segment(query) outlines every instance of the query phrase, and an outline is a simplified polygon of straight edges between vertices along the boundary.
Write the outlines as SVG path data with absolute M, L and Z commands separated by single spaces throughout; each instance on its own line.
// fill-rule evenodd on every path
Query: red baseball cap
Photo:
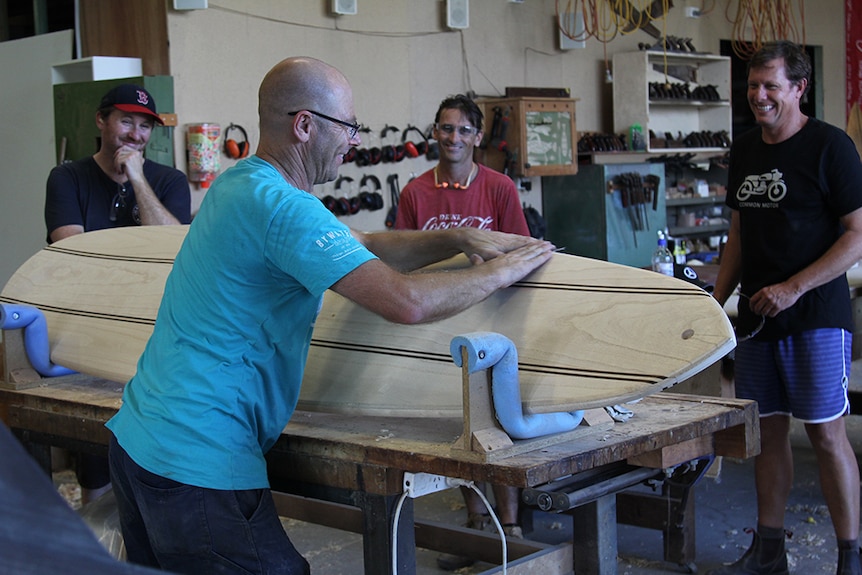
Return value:
M 105 94 L 101 100 L 100 109 L 114 107 L 125 112 L 143 114 L 149 116 L 160 125 L 165 125 L 156 110 L 155 101 L 147 90 L 139 86 L 132 84 L 122 84 L 115 87 Z

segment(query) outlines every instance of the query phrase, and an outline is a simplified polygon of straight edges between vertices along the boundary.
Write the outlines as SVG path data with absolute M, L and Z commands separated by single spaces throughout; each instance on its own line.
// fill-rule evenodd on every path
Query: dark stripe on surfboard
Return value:
M 540 365 L 519 363 L 519 371 L 526 372 L 605 380 L 613 379 L 613 380 L 654 385 L 665 380 L 666 376 L 637 373 L 625 373 L 562 367 L 548 368 Z M 315 347 L 399 357 L 449 364 L 453 363 L 451 356 L 447 354 L 443 354 L 403 349 L 393 349 L 388 347 L 363 345 L 352 343 L 331 341 L 312 338 L 311 345 Z
M 519 363 L 519 370 L 526 372 L 578 377 L 592 379 L 613 380 L 642 383 L 652 385 L 665 380 L 666 376 L 652 374 L 611 372 L 598 370 L 588 370 L 580 368 L 552 367 L 534 364 Z M 448 364 L 452 362 L 451 355 L 444 354 L 379 346 L 372 346 L 347 342 L 330 341 L 312 337 L 311 345 L 317 347 L 409 358 Z M 156 320 L 125 315 L 98 313 L 41 304 L 37 302 L 2 296 L 0 301 L 14 304 L 29 305 L 46 312 L 63 315 L 152 326 Z
M 553 290 L 586 292 L 635 294 L 646 295 L 685 295 L 701 297 L 712 297 L 707 292 L 687 285 L 676 288 L 665 287 L 655 288 L 640 286 L 622 285 L 566 284 L 543 282 L 522 281 L 514 283 L 512 287 Z M 53 252 L 72 256 L 106 260 L 121 261 L 132 263 L 149 263 L 173 265 L 174 257 L 149 257 L 122 255 L 94 252 L 72 249 L 61 246 L 50 245 L 43 249 Z
M 122 255 L 95 252 L 72 249 L 60 246 L 55 246 L 51 245 L 44 248 L 44 250 L 57 253 L 71 256 L 105 260 L 122 261 L 132 263 L 148 263 L 174 265 L 174 257 L 150 257 Z
M 2 296 L 0 302 L 32 306 L 37 308 L 44 313 L 49 312 L 54 314 L 105 320 L 123 323 L 130 323 L 153 326 L 156 320 L 152 319 L 131 316 L 92 312 L 81 310 L 41 304 L 37 302 Z
M 510 287 L 567 291 L 610 293 L 621 293 L 641 295 L 662 295 L 708 297 L 712 297 L 708 292 L 693 287 L 683 286 L 678 288 L 672 287 L 662 287 L 658 288 L 626 285 L 622 286 L 615 286 L 580 284 L 560 284 L 536 282 L 517 282 Z

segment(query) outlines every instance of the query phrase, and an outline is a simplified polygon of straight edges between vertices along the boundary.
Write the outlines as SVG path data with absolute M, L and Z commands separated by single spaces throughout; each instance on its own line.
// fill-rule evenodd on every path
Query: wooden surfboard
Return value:
M 461 417 L 462 375 L 448 352 L 452 337 L 478 331 L 498 332 L 515 342 L 519 358 L 519 377 L 525 409 L 538 413 L 592 408 L 627 402 L 660 391 L 701 371 L 731 351 L 736 342 L 725 312 L 709 294 L 689 283 L 648 271 L 577 256 L 555 254 L 547 264 L 520 282 L 453 318 L 420 326 L 393 325 L 329 290 L 314 329 L 299 408 L 307 410 L 395 416 Z M 166 279 L 189 226 L 149 226 L 96 231 L 74 236 L 44 248 L 21 266 L 0 293 L 0 302 L 36 306 L 47 316 L 52 361 L 81 372 L 120 382 L 128 381 L 153 327 Z M 464 257 L 443 264 L 449 266 L 467 265 Z

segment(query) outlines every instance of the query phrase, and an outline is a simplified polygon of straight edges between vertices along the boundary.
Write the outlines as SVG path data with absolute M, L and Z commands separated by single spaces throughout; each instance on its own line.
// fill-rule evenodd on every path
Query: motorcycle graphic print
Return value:
M 743 202 L 754 196 L 761 196 L 765 194 L 770 201 L 774 202 L 778 202 L 786 196 L 787 187 L 783 180 L 783 174 L 776 169 L 774 169 L 769 172 L 764 174 L 747 176 L 737 191 L 737 200 Z

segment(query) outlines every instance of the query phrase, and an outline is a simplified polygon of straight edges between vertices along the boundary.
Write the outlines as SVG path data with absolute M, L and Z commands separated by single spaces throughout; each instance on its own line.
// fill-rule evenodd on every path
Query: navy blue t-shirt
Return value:
M 64 225 L 82 225 L 85 231 L 128 226 L 141 225 L 132 183 L 127 182 L 122 186 L 110 179 L 91 156 L 77 161 L 62 164 L 52 169 L 48 177 L 44 212 L 49 244 L 51 232 Z M 144 176 L 160 201 L 183 225 L 191 222 L 191 201 L 188 180 L 180 170 L 145 159 L 143 168 Z M 117 198 L 123 187 L 124 198 Z M 119 203 L 120 207 L 113 210 L 114 203 Z M 110 219 L 115 214 L 115 220 Z

